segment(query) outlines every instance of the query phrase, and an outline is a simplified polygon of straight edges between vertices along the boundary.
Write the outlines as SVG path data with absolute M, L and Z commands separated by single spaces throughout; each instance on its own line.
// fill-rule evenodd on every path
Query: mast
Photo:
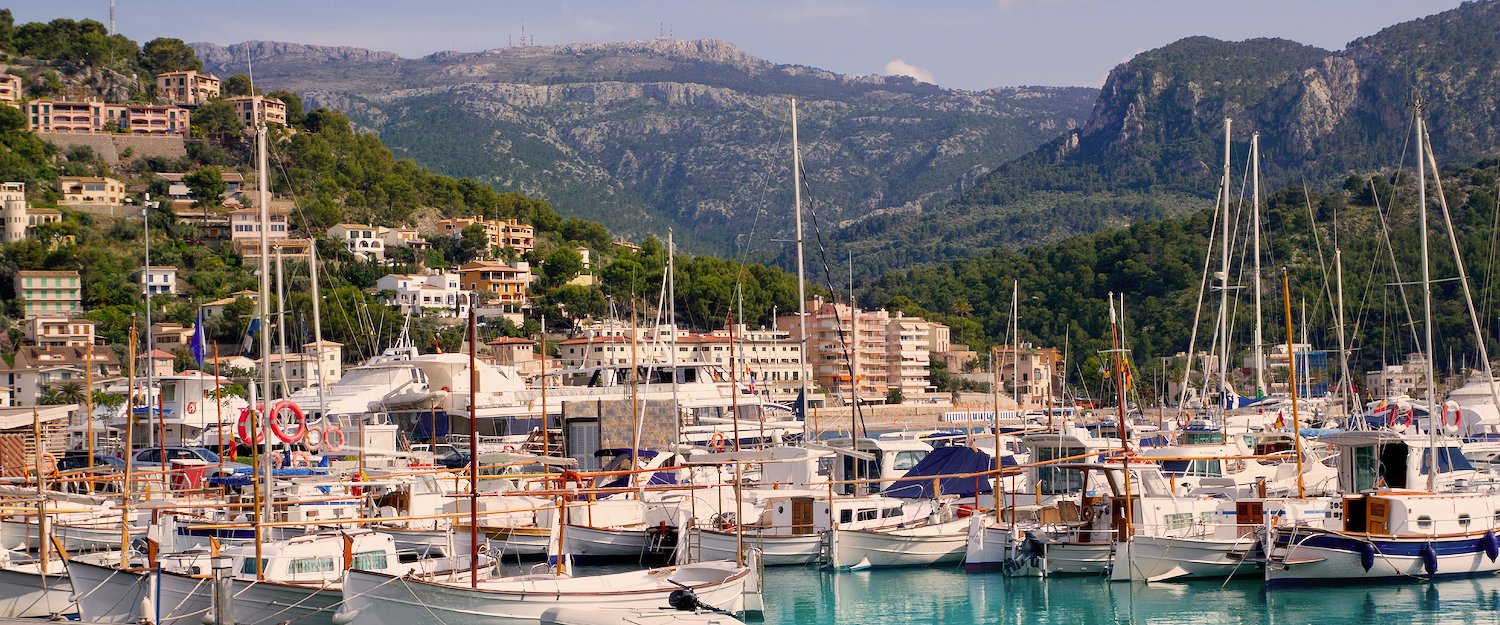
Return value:
M 470 491 L 469 496 L 470 556 L 470 573 L 471 589 L 477 589 L 477 583 L 479 579 L 478 558 L 479 553 L 477 504 L 478 500 L 478 481 L 477 474 L 479 462 L 477 450 L 477 403 L 478 367 L 476 353 L 477 336 L 475 307 L 471 301 L 468 307 L 469 361 L 469 387 L 468 391 L 469 433 L 469 448 L 470 456 L 468 478 Z M 543 426 L 545 432 L 545 413 L 544 412 Z
M 1131 534 L 1132 517 L 1131 480 L 1125 408 L 1123 399 L 1125 394 L 1123 354 L 1119 329 L 1114 306 L 1114 295 L 1110 292 L 1110 321 L 1114 358 L 1114 374 L 1119 398 L 1117 410 L 1118 420 L 1118 434 L 1121 442 L 1122 464 L 1124 471 L 1124 479 L 1125 509 L 1124 513 L 1125 531 L 1117 540 L 1128 540 Z
M 269 250 L 270 198 L 267 158 L 267 126 L 262 122 L 256 127 L 259 225 L 259 248 L 260 294 L 258 298 L 258 314 L 260 321 L 259 344 L 261 388 L 267 396 L 262 402 L 259 420 L 251 422 L 259 428 L 259 434 L 251 433 L 252 449 L 256 437 L 265 436 L 271 416 L 267 410 L 272 377 L 270 370 L 269 304 L 270 284 Z M 264 438 L 264 456 L 260 468 L 262 472 L 264 508 L 257 513 L 257 521 L 255 530 L 257 570 L 257 578 L 263 578 L 261 546 L 264 541 L 263 523 L 269 520 L 272 499 L 269 455 L 272 445 L 269 438 Z M 257 410 L 252 398 L 251 405 L 252 415 Z
M 797 118 L 796 98 L 792 97 L 790 101 L 792 130 L 794 200 L 798 293 L 799 353 L 799 366 L 800 394 L 802 405 L 802 440 L 807 441 L 807 424 L 810 417 L 809 374 L 807 359 L 809 341 L 807 332 L 806 285 L 804 254 L 804 239 L 801 208 L 801 168 Z
M 93 344 L 91 340 L 86 346 L 85 355 L 85 367 L 86 393 L 85 399 L 86 409 L 87 445 L 86 449 L 88 453 L 87 466 L 91 470 L 94 466 L 95 437 L 92 393 L 93 392 L 92 369 L 94 367 Z M 92 485 L 89 491 L 92 492 Z
M 122 491 L 122 509 L 120 563 L 120 569 L 128 568 L 130 538 L 129 533 L 130 505 L 133 487 L 132 473 L 134 452 L 132 448 L 135 417 L 134 413 L 135 401 L 135 368 L 137 335 L 135 314 L 132 315 L 129 331 L 128 351 L 129 355 L 128 367 L 129 389 L 127 396 L 127 412 Z
M 275 248 L 277 303 L 277 328 L 279 351 L 283 358 L 282 365 L 280 369 L 280 397 L 284 398 L 290 395 L 288 388 L 285 356 L 287 349 L 285 331 L 285 278 L 283 262 L 283 246 L 279 244 Z
M 1341 372 L 1339 389 L 1338 393 L 1340 413 L 1344 415 L 1350 414 L 1349 392 L 1351 385 L 1351 379 L 1349 375 L 1345 326 L 1345 321 L 1342 261 L 1340 249 L 1335 248 L 1334 253 L 1337 293 L 1337 302 L 1336 309 L 1338 317 L 1337 323 Z
M 1421 283 L 1423 298 L 1424 349 L 1426 353 L 1425 372 L 1429 429 L 1429 465 L 1432 469 L 1428 472 L 1427 491 L 1436 491 L 1436 479 L 1439 468 L 1436 443 L 1436 427 L 1433 427 L 1437 414 L 1434 363 L 1431 292 L 1426 191 L 1426 152 L 1421 148 L 1425 131 L 1422 113 L 1423 103 L 1419 98 L 1416 103 L 1416 121 L 1415 126 L 1418 142 L 1418 209 L 1421 258 Z
M 1262 328 L 1262 300 L 1260 228 L 1259 169 L 1259 132 L 1252 133 L 1251 149 L 1252 181 L 1252 210 L 1251 227 L 1253 246 L 1253 274 L 1255 309 L 1255 322 L 1253 330 L 1253 344 L 1257 397 L 1263 397 L 1268 394 L 1264 375 L 1265 363 Z
M 312 294 L 312 307 L 314 341 L 313 352 L 316 364 L 317 386 L 319 405 L 319 417 L 327 419 L 327 407 L 324 387 L 326 382 L 322 352 L 323 343 L 321 329 L 320 302 L 320 295 L 316 247 L 316 240 L 309 247 L 309 269 Z M 361 448 L 365 445 L 362 438 L 358 443 Z M 356 418 L 363 419 L 362 415 Z
M 142 284 L 145 307 L 145 321 L 146 365 L 145 369 L 146 383 L 146 405 L 148 416 L 152 413 L 155 404 L 152 399 L 154 343 L 152 328 L 152 304 L 149 286 L 150 269 L 151 265 L 149 221 L 151 202 L 149 193 L 144 196 L 142 207 L 142 212 L 145 246 L 145 264 L 143 272 L 146 277 Z M 148 419 L 148 436 L 147 447 L 155 447 L 155 432 Z M 162 457 L 164 468 L 166 463 Z
M 1298 397 L 1296 380 L 1297 372 L 1295 363 L 1292 326 L 1291 304 L 1289 286 L 1289 280 L 1287 268 L 1283 266 L 1282 273 L 1283 293 L 1288 354 L 1289 378 L 1292 382 L 1289 386 L 1292 409 L 1293 436 L 1296 456 L 1298 499 L 1305 498 L 1305 491 L 1303 471 L 1302 438 L 1300 434 L 1300 424 L 1298 410 Z
M 738 363 L 736 358 L 735 339 L 735 319 L 733 306 L 730 306 L 727 316 L 729 335 L 729 376 L 731 387 L 731 400 L 732 422 L 734 441 L 734 451 L 740 451 L 740 426 L 739 391 L 737 373 Z
M 637 471 L 639 467 L 639 452 L 642 416 L 639 407 L 639 370 L 637 357 L 638 343 L 638 336 L 636 304 L 634 293 L 632 293 L 630 308 L 631 324 L 630 328 L 631 344 L 630 369 L 632 420 L 632 446 L 630 452 L 631 462 L 629 478 L 632 484 L 636 486 L 642 486 Z
M 849 259 L 849 284 L 848 289 L 850 316 L 850 368 L 851 448 L 857 450 L 858 422 L 858 408 L 859 352 L 858 319 L 859 313 L 853 291 L 852 262 L 852 250 Z
M 675 249 L 672 229 L 669 228 L 667 246 L 668 250 L 667 269 L 669 325 L 671 331 L 669 363 L 671 370 L 671 397 L 674 419 L 674 437 L 672 446 L 674 450 L 682 444 L 682 435 L 683 419 L 678 394 L 679 389 L 678 382 L 679 375 L 678 366 L 678 335 L 676 325 L 675 290 Z M 545 377 L 543 394 L 545 398 Z
M 1220 334 L 1218 359 L 1219 369 L 1219 406 L 1221 415 L 1227 414 L 1229 397 L 1228 373 L 1229 333 L 1229 304 L 1228 300 L 1230 253 L 1230 212 L 1229 191 L 1231 183 L 1230 170 L 1231 136 L 1232 119 L 1226 117 L 1224 121 L 1224 159 L 1222 181 L 1221 252 L 1219 334 Z
M 1018 410 L 1024 408 L 1019 390 L 1019 336 L 1018 313 L 1018 280 L 1013 279 L 1013 291 L 1011 316 L 1012 326 L 1012 378 L 1012 389 L 1015 395 Z

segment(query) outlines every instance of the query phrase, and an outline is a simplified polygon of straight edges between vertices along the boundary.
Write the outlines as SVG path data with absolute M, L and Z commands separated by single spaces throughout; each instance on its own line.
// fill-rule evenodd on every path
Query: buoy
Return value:
M 274 434 L 284 443 L 293 444 L 300 442 L 306 435 L 308 427 L 305 415 L 297 404 L 288 400 L 282 400 L 273 405 L 269 424 Z M 291 434 L 283 429 L 280 417 L 284 410 L 293 414 L 297 427 Z
M 323 440 L 323 429 L 309 426 L 308 430 L 303 442 L 309 451 L 316 452 L 320 450 Z
M 1494 532 L 1488 532 L 1480 539 L 1480 543 L 1487 557 L 1493 562 L 1500 556 L 1500 538 L 1497 538 Z
M 258 445 L 265 442 L 265 433 L 263 429 L 258 427 L 254 428 L 255 432 L 253 437 L 249 434 L 249 430 L 252 420 L 252 411 L 250 407 L 246 407 L 242 411 L 238 420 L 237 435 L 240 442 L 248 444 Z
M 1369 572 L 1374 564 L 1376 551 L 1372 543 L 1367 542 L 1362 544 L 1360 554 L 1360 562 L 1362 567 L 1365 572 Z
M 324 451 L 331 453 L 341 451 L 344 446 L 344 436 L 340 428 L 336 426 L 327 426 L 323 432 L 323 445 Z
M 719 452 L 724 451 L 726 439 L 722 432 L 714 432 L 710 440 L 710 445 L 714 452 Z
M 290 466 L 294 467 L 309 468 L 312 466 L 312 458 L 311 454 L 305 451 L 295 451 L 297 452 L 292 452 Z
M 1430 575 L 1436 574 L 1438 567 L 1437 555 L 1433 547 L 1430 543 L 1423 546 L 1421 552 L 1421 556 L 1423 563 L 1424 570 Z

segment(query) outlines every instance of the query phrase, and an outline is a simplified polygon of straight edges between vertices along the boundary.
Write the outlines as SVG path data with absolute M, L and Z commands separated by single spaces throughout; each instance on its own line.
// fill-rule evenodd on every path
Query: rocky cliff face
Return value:
M 789 97 L 798 97 L 807 191 L 824 224 L 855 223 L 874 215 L 918 211 L 942 202 L 969 187 L 984 172 L 1081 123 L 1094 98 L 1094 89 L 1010 88 L 974 92 L 947 90 L 902 77 L 844 76 L 814 68 L 769 63 L 718 40 L 661 40 L 437 53 L 417 60 L 365 50 L 260 42 L 223 47 L 194 43 L 209 69 L 222 74 L 242 72 L 246 57 L 253 59 L 258 84 L 300 91 L 310 105 L 342 109 L 398 152 L 445 173 L 475 177 L 499 186 L 544 195 L 563 211 L 602 220 L 613 230 L 635 235 L 662 234 L 669 225 L 701 247 L 727 251 L 739 241 L 763 250 L 789 230 L 791 197 Z

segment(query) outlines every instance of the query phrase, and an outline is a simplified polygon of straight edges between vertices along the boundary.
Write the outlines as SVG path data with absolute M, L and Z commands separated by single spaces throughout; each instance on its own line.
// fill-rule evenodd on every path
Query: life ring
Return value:
M 284 454 L 280 453 L 275 453 L 270 455 L 273 469 L 279 469 L 285 466 L 287 462 Z
M 254 413 L 251 407 L 247 407 L 242 410 L 238 420 L 238 424 L 236 432 L 239 441 L 248 444 L 257 445 L 265 443 L 265 431 L 259 427 L 254 427 L 254 438 L 249 433 L 249 429 L 254 423 L 252 417 Z
M 295 451 L 297 452 L 292 452 L 290 466 L 294 467 L 311 468 L 312 464 L 312 456 L 309 452 L 303 451 Z
M 322 444 L 324 451 L 332 453 L 341 451 L 345 443 L 344 435 L 341 429 L 336 426 L 329 426 L 324 429 Z
M 513 453 L 517 451 L 514 445 L 505 445 L 502 449 L 503 452 L 508 453 Z
M 197 402 L 188 402 L 186 408 L 186 414 L 195 414 L 197 411 Z
M 726 439 L 722 432 L 714 432 L 710 440 L 710 447 L 716 452 L 723 452 L 725 448 Z
M 275 403 L 269 416 L 269 425 L 275 435 L 284 443 L 293 444 L 300 442 L 307 434 L 307 423 L 305 415 L 296 403 L 288 400 L 283 400 Z M 280 416 L 285 411 L 289 411 L 296 421 L 297 428 L 289 434 L 283 427 Z
M 307 433 L 303 440 L 304 446 L 310 451 L 315 452 L 320 450 L 322 446 L 324 437 L 323 433 L 323 429 L 316 427 L 309 426 Z
M 1441 409 L 1442 419 L 1442 424 L 1449 432 L 1455 432 L 1460 429 L 1462 418 L 1462 408 L 1452 401 L 1448 401 L 1443 404 Z M 1450 414 L 1452 415 L 1452 420 L 1448 419 Z

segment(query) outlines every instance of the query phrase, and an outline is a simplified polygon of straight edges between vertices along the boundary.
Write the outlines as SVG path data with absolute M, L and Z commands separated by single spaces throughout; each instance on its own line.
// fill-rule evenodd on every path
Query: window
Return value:
M 1470 515 L 1466 513 L 1459 515 L 1458 519 L 1458 523 L 1461 528 L 1468 528 L 1470 525 L 1472 520 Z
M 903 451 L 896 454 L 893 460 L 892 469 L 898 471 L 905 471 L 909 470 L 918 464 L 928 453 L 924 451 Z
M 256 560 L 252 558 L 244 558 L 241 568 L 241 574 L 246 575 L 256 575 L 257 571 Z M 259 568 L 262 572 L 267 569 L 269 562 L 267 559 L 261 559 Z
M 333 558 L 329 557 L 317 557 L 313 558 L 296 558 L 291 561 L 288 568 L 288 573 L 292 575 L 311 573 L 331 572 L 335 570 L 335 566 Z
M 354 569 L 381 571 L 388 567 L 388 557 L 386 552 L 380 551 L 369 551 L 354 554 L 352 560 L 350 567 Z
M 1421 529 L 1426 529 L 1431 528 L 1433 524 L 1431 517 L 1426 515 L 1422 515 L 1417 518 L 1417 527 Z

